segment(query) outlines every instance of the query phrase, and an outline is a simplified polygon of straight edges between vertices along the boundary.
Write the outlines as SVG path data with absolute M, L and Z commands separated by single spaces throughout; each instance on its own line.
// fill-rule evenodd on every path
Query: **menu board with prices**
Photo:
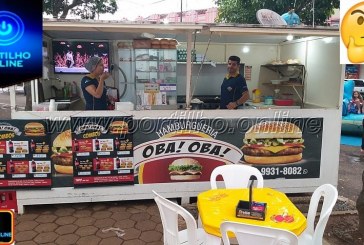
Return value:
M 133 135 L 130 131 L 133 127 L 133 121 L 132 117 L 71 117 L 73 163 L 73 181 L 74 187 L 82 187 L 102 185 L 134 184 L 133 142 Z
M 31 187 L 40 188 L 50 188 L 52 184 L 51 177 L 50 146 L 50 141 L 49 136 L 47 133 L 47 120 L 0 120 L 0 188 L 27 188 Z

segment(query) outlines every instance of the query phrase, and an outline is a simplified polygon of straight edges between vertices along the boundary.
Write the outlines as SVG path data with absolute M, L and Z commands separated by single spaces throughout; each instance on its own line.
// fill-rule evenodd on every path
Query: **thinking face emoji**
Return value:
M 364 1 L 355 5 L 348 10 L 345 15 L 342 21 L 341 28 L 341 37 L 344 43 L 347 48 L 348 59 L 353 63 L 360 63 L 364 62 Z

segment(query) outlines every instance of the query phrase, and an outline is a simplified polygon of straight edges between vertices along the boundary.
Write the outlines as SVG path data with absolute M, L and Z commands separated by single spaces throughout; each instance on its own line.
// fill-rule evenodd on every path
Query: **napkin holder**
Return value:
M 258 202 L 254 202 L 253 199 L 253 189 L 252 187 L 255 179 L 251 179 L 251 183 L 249 187 L 249 201 L 247 201 L 239 200 L 239 201 L 236 208 L 236 217 L 241 218 L 246 218 L 260 220 L 265 220 L 266 208 L 267 207 L 266 203 Z

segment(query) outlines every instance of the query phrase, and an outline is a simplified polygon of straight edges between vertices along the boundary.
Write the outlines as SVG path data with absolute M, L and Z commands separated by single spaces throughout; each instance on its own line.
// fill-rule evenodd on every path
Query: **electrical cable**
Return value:
M 127 90 L 127 77 L 124 71 L 116 64 L 112 64 L 111 67 L 111 71 L 113 71 L 115 66 L 116 66 L 122 75 L 124 79 L 124 84 L 123 82 L 124 87 L 122 92 L 120 91 L 121 92 L 119 96 L 119 99 L 121 99 L 125 94 Z M 114 81 L 115 83 L 115 80 L 113 76 L 112 78 Z M 121 89 L 120 87 L 119 89 Z M 120 85 L 120 82 L 119 83 Z
M 214 32 L 210 32 L 210 34 L 208 42 L 203 58 L 197 75 L 196 80 L 194 84 L 193 89 L 192 89 L 190 98 L 192 101 L 192 98 L 194 94 L 196 86 L 197 85 L 200 74 L 205 61 L 206 55 L 211 41 L 211 37 L 213 33 Z M 194 44 L 194 48 L 195 46 L 196 38 L 195 37 Z M 191 79 L 192 77 L 192 72 L 191 74 Z M 192 60 L 191 62 L 193 62 Z

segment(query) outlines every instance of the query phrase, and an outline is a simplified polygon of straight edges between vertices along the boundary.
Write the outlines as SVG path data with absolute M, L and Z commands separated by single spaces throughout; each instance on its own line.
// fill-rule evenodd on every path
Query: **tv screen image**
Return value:
M 82 74 L 89 73 L 84 66 L 90 57 L 95 56 L 99 57 L 103 59 L 104 66 L 107 73 L 109 69 L 109 46 L 108 42 L 102 41 L 53 41 L 52 44 L 54 67 L 54 73 L 58 73 L 67 74 L 65 73 Z

